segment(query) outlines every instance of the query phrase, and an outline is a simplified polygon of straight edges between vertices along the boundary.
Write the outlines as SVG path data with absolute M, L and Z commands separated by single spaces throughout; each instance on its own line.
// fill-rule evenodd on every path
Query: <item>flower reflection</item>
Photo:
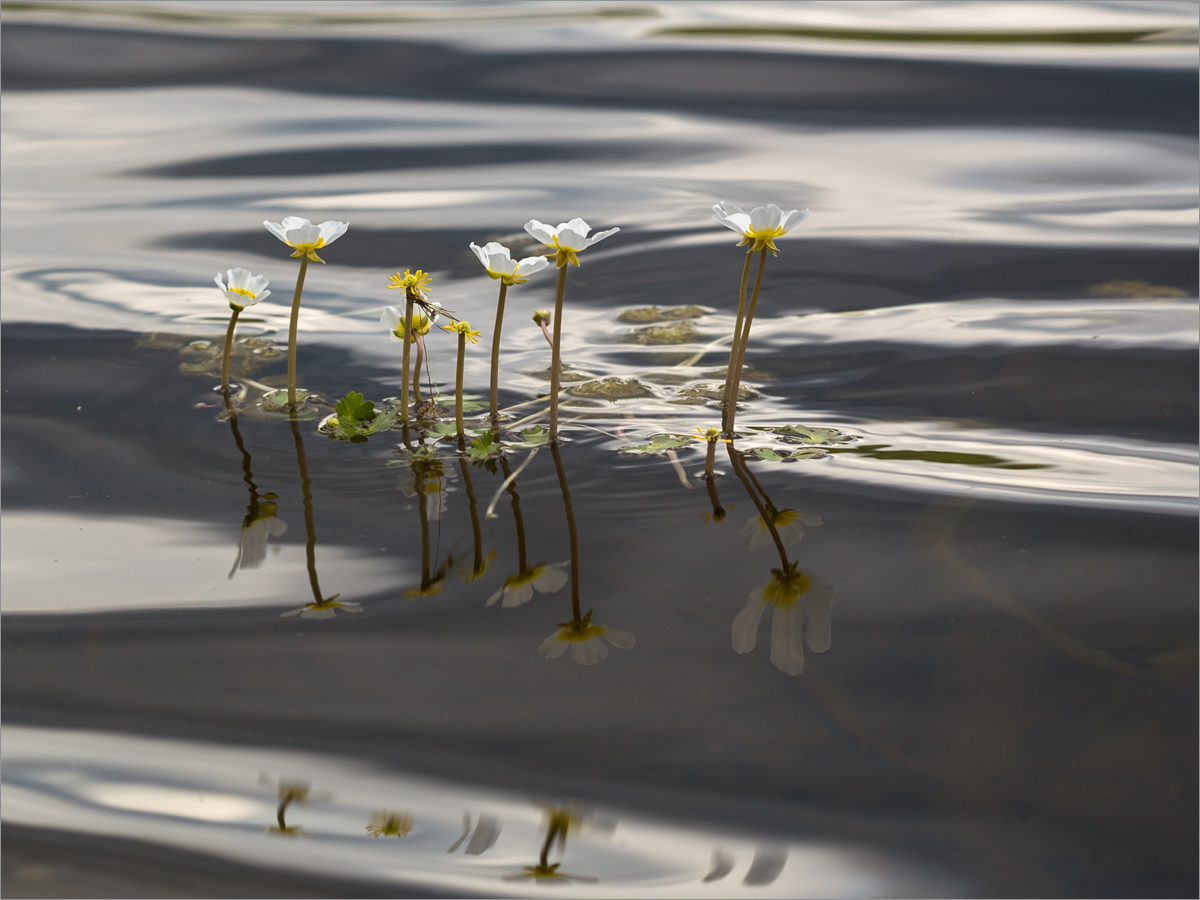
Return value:
M 804 596 L 806 605 L 813 613 L 808 636 L 810 649 L 818 653 L 829 648 L 829 619 L 833 592 L 829 586 L 800 570 L 797 563 L 790 562 L 784 567 L 771 570 L 772 577 L 766 584 L 751 591 L 746 606 L 734 619 L 731 630 L 733 650 L 741 655 L 755 649 L 760 624 L 763 614 L 768 607 L 772 607 L 770 662 L 789 676 L 802 673 L 804 662 L 802 631 L 804 618 L 799 602 Z
M 756 552 L 772 546 L 773 538 L 768 520 L 784 545 L 794 545 L 800 542 L 805 532 L 805 526 L 812 527 L 821 526 L 822 520 L 818 517 L 798 512 L 793 509 L 776 510 L 768 506 L 765 519 L 763 515 L 755 515 L 741 529 L 742 535 L 752 535 L 749 549 Z
M 288 826 L 285 818 L 287 809 L 291 804 L 304 805 L 312 798 L 311 786 L 303 782 L 293 782 L 282 780 L 278 783 L 277 790 L 280 802 L 277 808 L 276 817 L 277 824 L 269 828 L 270 833 L 292 836 L 298 836 L 304 830 L 299 826 Z
M 413 818 L 412 814 L 391 812 L 384 810 L 379 810 L 374 813 L 370 822 L 366 827 L 366 831 L 372 836 L 376 838 L 383 836 L 402 838 L 411 833 L 413 826 Z
M 766 249 L 777 256 L 774 238 L 782 236 L 810 215 L 810 210 L 792 210 L 786 213 L 775 204 L 755 208 L 748 214 L 734 204 L 722 201 L 712 207 L 714 220 L 740 234 L 742 238 L 737 246 L 749 246 L 749 253 Z
M 547 565 L 537 565 L 526 571 L 522 571 L 506 578 L 501 588 L 488 599 L 486 606 L 492 606 L 503 596 L 502 608 L 510 608 L 520 606 L 532 599 L 534 589 L 545 594 L 557 592 L 567 583 L 568 575 L 566 569 L 568 561 Z
M 605 642 L 620 649 L 631 649 L 636 643 L 634 634 L 592 623 L 592 611 L 590 610 L 581 618 L 559 623 L 559 630 L 547 638 L 539 647 L 539 653 L 549 659 L 555 659 L 563 655 L 570 646 L 573 660 L 580 665 L 590 665 L 605 659 L 609 652 Z
M 339 593 L 328 598 L 307 603 L 301 607 L 281 614 L 280 617 L 287 617 L 298 616 L 308 619 L 325 619 L 334 618 L 337 610 L 347 613 L 357 613 L 362 611 L 359 602 L 353 601 L 338 601 Z
M 540 852 L 538 862 L 531 866 L 524 866 L 521 873 L 504 877 L 506 881 L 524 880 L 569 882 L 574 881 L 594 883 L 599 879 L 593 877 L 577 875 L 561 871 L 561 863 L 550 863 L 548 859 L 551 847 L 557 842 L 560 853 L 564 851 L 568 833 L 573 829 L 577 829 L 590 814 L 564 807 L 552 807 L 547 809 L 547 833 Z
M 349 222 L 328 221 L 315 225 L 306 218 L 290 216 L 284 218 L 280 224 L 268 221 L 263 222 L 264 227 L 286 244 L 294 248 L 293 258 L 305 257 L 316 262 L 325 262 L 317 255 L 316 250 L 333 243 L 348 230 Z
M 277 516 L 278 505 L 275 501 L 276 495 L 267 493 L 263 498 L 264 502 L 251 504 L 256 510 L 247 514 L 243 522 L 238 548 L 238 554 L 230 574 L 237 570 L 258 568 L 265 561 L 268 537 L 279 537 L 285 533 L 288 525 Z

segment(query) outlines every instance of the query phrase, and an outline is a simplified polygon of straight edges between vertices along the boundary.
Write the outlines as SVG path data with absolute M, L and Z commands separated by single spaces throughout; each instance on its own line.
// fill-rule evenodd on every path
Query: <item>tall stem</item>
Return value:
M 300 471 L 306 532 L 306 563 L 310 585 L 315 601 L 320 604 L 323 600 L 319 586 L 315 560 L 315 549 L 316 539 L 311 484 L 303 442 L 297 418 L 291 417 L 291 424 L 297 455 L 298 466 Z
M 224 345 L 222 368 L 222 391 L 226 396 L 229 391 L 229 371 L 232 346 L 236 323 L 241 311 L 239 308 L 232 308 L 231 315 L 226 334 Z
M 766 248 L 760 252 L 760 258 L 753 291 L 746 314 L 736 361 L 731 373 L 733 379 L 727 385 L 728 389 L 727 396 L 728 402 L 726 412 L 727 421 L 726 434 L 733 437 L 742 370 L 754 315 L 760 291 L 765 266 Z
M 401 421 L 406 431 L 409 420 L 409 382 L 411 343 L 412 343 L 411 326 L 414 305 L 413 300 L 406 289 L 406 303 L 403 324 L 402 380 L 401 385 Z
M 303 286 L 307 269 L 308 257 L 303 255 L 300 262 L 300 267 L 295 288 L 291 311 L 289 330 L 288 373 L 288 405 L 294 413 L 296 403 L 296 365 L 298 317 Z
M 460 438 L 464 435 L 463 406 L 463 390 L 465 355 L 466 336 L 461 331 L 459 335 L 456 371 L 456 388 L 455 411 L 457 434 Z
M 558 413 L 558 395 L 560 390 L 561 378 L 560 366 L 562 314 L 566 274 L 566 263 L 560 267 L 556 296 L 553 326 L 554 331 L 553 338 L 551 374 L 550 419 L 550 433 L 549 440 L 552 444 L 557 443 Z
M 501 281 L 497 306 L 497 312 L 492 341 L 490 399 L 490 415 L 492 422 L 493 433 L 498 435 L 498 421 L 499 417 L 498 398 L 498 375 L 500 343 L 507 289 L 508 285 Z
M 570 551 L 570 576 L 573 619 L 576 623 L 582 620 L 579 592 L 578 538 L 575 517 L 570 493 L 557 444 L 551 444 L 551 450 L 553 455 L 563 499 L 568 528 Z
M 708 440 L 704 476 L 705 478 L 711 480 L 714 474 L 715 453 L 717 441 L 713 440 Z
M 731 405 L 731 399 L 729 391 L 735 362 L 736 362 L 741 341 L 741 332 L 745 313 L 746 293 L 753 251 L 748 247 L 740 283 L 738 308 L 729 361 L 726 374 L 724 388 L 724 395 L 722 403 L 722 432 L 728 432 L 728 410 Z

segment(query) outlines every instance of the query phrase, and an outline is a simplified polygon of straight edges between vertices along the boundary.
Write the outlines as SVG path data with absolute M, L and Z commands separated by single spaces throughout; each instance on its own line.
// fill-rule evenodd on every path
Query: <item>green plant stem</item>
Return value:
M 417 416 L 420 417 L 420 410 L 423 400 L 420 387 L 420 375 L 423 358 L 424 344 L 422 337 L 418 333 L 415 337 L 417 349 L 414 364 L 412 387 L 413 386 L 414 401 L 417 407 Z
M 455 410 L 457 436 L 462 437 L 464 433 L 463 410 L 463 389 L 465 357 L 466 336 L 460 331 L 459 335 L 456 371 L 456 387 Z M 495 395 L 493 392 L 493 400 Z
M 753 291 L 746 313 L 736 360 L 731 372 L 732 380 L 727 379 L 727 405 L 726 412 L 727 420 L 726 433 L 731 439 L 736 435 L 734 430 L 741 375 L 750 333 L 762 282 L 765 265 L 766 248 L 760 252 L 760 258 Z
M 235 328 L 241 309 L 237 308 L 232 308 L 224 344 L 222 367 L 222 391 L 226 396 L 229 392 L 229 374 L 231 354 Z
M 753 251 L 748 247 L 740 283 L 738 309 L 729 361 L 725 381 L 725 390 L 722 405 L 722 432 L 728 432 L 728 411 L 731 404 L 729 391 L 733 370 L 737 357 L 745 311 L 746 293 Z
M 411 326 L 414 303 L 406 288 L 406 302 L 404 319 L 402 324 L 403 334 L 401 401 L 401 421 L 406 431 L 409 421 L 409 382 L 411 343 Z
M 490 396 L 490 414 L 493 432 L 498 438 L 498 421 L 499 417 L 498 396 L 498 376 L 500 343 L 507 289 L 508 285 L 501 281 L 497 306 L 496 319 L 492 341 Z
M 307 269 L 308 256 L 301 256 L 300 267 L 296 283 L 292 305 L 289 328 L 288 363 L 288 403 L 290 410 L 294 415 L 296 404 L 296 367 L 298 318 L 302 291 Z
M 557 443 L 558 417 L 558 395 L 560 390 L 561 376 L 560 368 L 562 316 L 566 274 L 566 263 L 559 270 L 553 326 L 554 330 L 552 352 L 550 406 L 550 435 L 549 440 L 551 444 Z
M 508 490 L 512 499 L 512 507 L 518 546 L 519 572 L 524 575 L 528 570 L 526 538 L 519 496 L 516 489 L 516 481 L 512 477 L 512 471 L 506 457 L 501 456 L 500 461 L 502 470 L 505 476 L 505 480 L 509 481 Z
M 705 479 L 712 479 L 714 474 L 715 455 L 716 445 L 716 441 L 710 440 L 708 442 L 704 474 Z
M 771 516 L 750 481 L 753 477 L 746 462 L 735 449 L 732 444 L 728 444 L 728 449 L 731 465 L 750 496 L 764 524 L 768 529 L 781 560 L 781 565 L 785 571 L 789 568 L 790 562 L 787 557 L 783 543 Z
M 578 622 L 582 621 L 579 591 L 579 567 L 578 538 L 575 517 L 570 493 L 557 444 L 551 443 L 551 449 L 554 460 L 567 519 L 570 551 L 570 575 L 573 621 Z
M 301 480 L 306 536 L 306 563 L 310 585 L 315 601 L 321 604 L 323 600 L 319 586 L 315 560 L 315 549 L 316 539 L 311 484 L 303 442 L 299 426 L 299 420 L 293 415 L 291 422 Z

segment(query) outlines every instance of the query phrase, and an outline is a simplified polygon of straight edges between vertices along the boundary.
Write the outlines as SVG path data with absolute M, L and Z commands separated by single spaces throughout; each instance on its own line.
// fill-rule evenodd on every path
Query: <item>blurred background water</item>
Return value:
M 10 896 L 1194 896 L 1197 888 L 1197 6 L 1192 3 L 351 2 L 16 2 L 3 4 L 3 894 Z M 584 254 L 567 282 L 564 359 L 579 378 L 636 380 L 635 396 L 614 401 L 577 389 L 564 408 L 569 443 L 538 452 L 507 492 L 496 492 L 530 451 L 511 451 L 503 466 L 402 466 L 395 432 L 349 446 L 246 404 L 232 422 L 214 394 L 227 309 L 210 278 L 235 265 L 268 275 L 274 295 L 242 317 L 233 370 L 244 387 L 280 385 L 293 263 L 260 222 L 289 215 L 350 221 L 350 230 L 309 273 L 300 322 L 300 378 L 322 398 L 397 393 L 399 354 L 378 322 L 388 276 L 409 266 L 433 273 L 433 297 L 486 332 L 467 360 L 467 386 L 484 393 L 495 289 L 466 245 L 495 239 L 532 254 L 522 223 L 573 218 L 621 232 Z M 829 427 L 854 437 L 793 461 L 717 459 L 724 477 L 705 490 L 702 442 L 661 454 L 618 450 L 713 425 L 743 254 L 707 211 L 716 200 L 813 209 L 768 263 L 748 359 L 742 428 Z M 599 624 L 634 635 L 593 666 L 537 653 L 572 608 L 565 586 L 512 608 L 485 605 L 512 574 L 569 560 L 568 518 L 578 527 L 581 602 Z M 767 611 L 754 650 L 735 654 L 735 621 L 780 562 L 757 515 L 787 512 L 785 559 L 805 573 L 803 672 L 781 672 L 770 647 L 802 625 Z M 552 274 L 510 291 L 501 401 L 531 415 L 548 383 L 549 350 L 529 314 L 553 303 Z M 431 335 L 431 376 L 444 397 L 453 390 L 453 343 Z M 313 574 L 343 605 L 329 618 L 300 617 Z M 743 444 L 784 454 L 797 449 L 763 431 Z M 649 307 L 695 307 L 688 318 L 654 322 Z

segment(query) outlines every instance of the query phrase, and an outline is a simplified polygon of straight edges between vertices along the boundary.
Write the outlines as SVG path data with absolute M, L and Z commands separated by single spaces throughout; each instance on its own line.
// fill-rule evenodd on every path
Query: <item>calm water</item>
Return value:
M 1194 896 L 1197 889 L 1197 58 L 1194 4 L 353 3 L 335 5 L 222 3 L 6 4 L 3 35 L 3 889 L 5 896 Z M 466 246 L 495 238 L 520 249 L 526 219 L 621 227 L 568 277 L 564 359 L 576 377 L 636 379 L 640 396 L 612 401 L 577 390 L 563 409 L 567 442 L 479 466 L 454 457 L 409 466 L 394 431 L 351 445 L 258 407 L 262 390 L 281 384 L 294 262 L 259 223 L 287 215 L 349 220 L 351 230 L 310 269 L 300 323 L 300 379 L 321 397 L 398 394 L 399 350 L 378 324 L 388 276 L 409 266 L 433 272 L 433 297 L 486 332 L 467 359 L 467 387 L 484 394 L 496 290 Z M 768 429 L 801 423 L 853 436 L 792 462 L 717 456 L 719 480 L 703 482 L 703 443 L 642 455 L 620 449 L 719 424 L 708 390 L 722 380 L 743 254 L 707 211 L 716 200 L 813 209 L 768 263 L 747 363 L 742 449 L 797 451 Z M 509 291 L 500 394 L 513 422 L 543 411 L 550 352 L 530 313 L 553 304 L 554 275 L 546 272 Z M 233 371 L 246 392 L 232 420 L 214 393 L 227 308 L 210 279 L 233 265 L 267 274 L 274 294 L 242 317 Z M 607 657 L 589 666 L 538 649 L 572 613 L 572 567 L 581 609 L 610 630 Z M 781 557 L 805 578 L 798 606 L 765 611 L 751 651 L 733 649 Z M 453 343 L 431 335 L 430 374 L 444 401 L 453 391 Z M 511 576 L 541 567 L 530 602 L 487 605 Z M 697 305 L 682 327 L 629 320 L 632 309 Z M 295 615 L 316 593 L 347 603 L 325 618 Z M 788 510 L 778 549 L 758 517 Z M 522 879 L 541 863 L 563 878 Z

